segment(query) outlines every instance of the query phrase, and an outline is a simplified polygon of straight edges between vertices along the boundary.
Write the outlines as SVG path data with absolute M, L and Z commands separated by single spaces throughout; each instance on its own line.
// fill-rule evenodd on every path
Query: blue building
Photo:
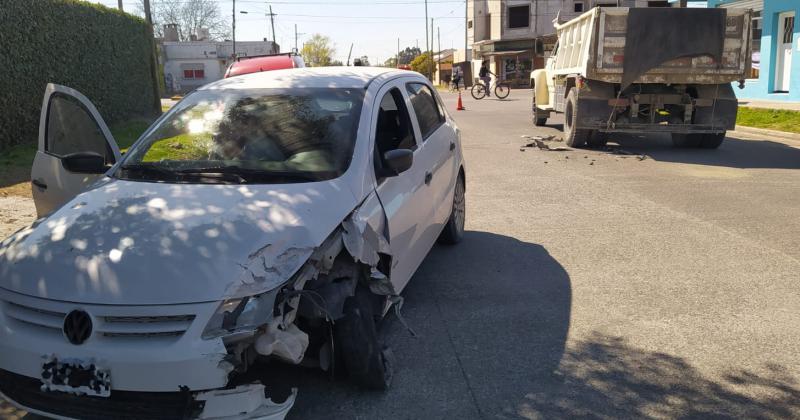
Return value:
M 707 7 L 740 8 L 748 8 L 754 11 L 752 30 L 753 68 L 743 90 L 735 89 L 738 98 L 786 101 L 800 101 L 800 25 L 796 18 L 800 13 L 800 0 L 708 0 Z

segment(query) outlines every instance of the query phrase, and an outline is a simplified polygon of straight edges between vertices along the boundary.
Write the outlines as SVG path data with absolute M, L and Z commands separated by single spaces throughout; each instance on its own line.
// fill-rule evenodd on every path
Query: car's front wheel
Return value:
M 337 320 L 334 325 L 335 331 L 335 343 L 348 376 L 354 383 L 367 389 L 380 390 L 386 390 L 390 387 L 393 371 L 391 350 L 382 344 L 378 337 L 376 326 L 374 295 L 365 287 L 357 286 L 354 296 L 347 298 L 343 310 L 343 317 Z
M 465 215 L 465 180 L 464 180 L 463 172 L 459 174 L 454 190 L 452 209 L 447 223 L 439 238 L 439 243 L 450 244 L 455 244 L 461 241 L 464 235 Z

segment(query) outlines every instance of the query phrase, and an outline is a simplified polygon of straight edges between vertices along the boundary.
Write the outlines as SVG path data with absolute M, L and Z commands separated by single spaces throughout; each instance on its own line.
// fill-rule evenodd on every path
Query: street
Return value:
M 366 392 L 314 369 L 280 367 L 275 378 L 300 390 L 290 419 L 443 419 L 620 417 L 800 417 L 800 229 L 800 142 L 729 137 L 719 150 L 673 149 L 668 136 L 613 137 L 609 146 L 632 154 L 595 150 L 548 151 L 523 146 L 531 141 L 523 135 L 561 135 L 559 118 L 550 119 L 546 128 L 535 128 L 530 122 L 530 91 L 514 90 L 506 101 L 464 99 L 466 111 L 455 111 L 456 95 L 444 93 L 445 102 L 461 128 L 467 167 L 467 231 L 463 243 L 452 247 L 436 245 L 406 289 L 402 314 L 415 337 L 390 313 L 381 330 L 396 357 L 394 384 L 387 393 Z M 7 218 L 3 233 L 13 231 Z
M 624 150 L 645 154 L 648 158 L 587 150 L 561 152 L 519 147 L 527 142 L 521 135 L 560 135 L 559 125 L 536 130 L 530 122 L 530 91 L 514 90 L 506 101 L 464 99 L 467 111 L 455 112 L 455 95 L 442 94 L 462 130 L 467 166 L 467 231 L 464 242 L 454 247 L 436 246 L 406 288 L 403 315 L 418 337 L 412 337 L 392 315 L 384 331 L 397 359 L 393 388 L 384 394 L 361 391 L 312 371 L 286 373 L 300 391 L 291 419 L 334 418 L 384 419 L 445 418 L 704 417 L 800 417 L 800 298 L 797 286 L 800 275 L 800 144 L 728 138 L 719 150 L 673 149 L 668 137 L 622 139 Z

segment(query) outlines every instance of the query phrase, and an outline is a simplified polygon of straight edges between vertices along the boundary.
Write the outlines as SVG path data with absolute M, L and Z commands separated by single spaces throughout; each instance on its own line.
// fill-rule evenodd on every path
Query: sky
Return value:
M 400 48 L 418 46 L 425 51 L 426 26 L 425 21 L 425 0 L 282 0 L 276 1 L 236 0 L 236 41 L 271 39 L 271 30 L 267 13 L 270 4 L 275 15 L 276 40 L 284 53 L 294 47 L 294 25 L 297 24 L 298 48 L 302 48 L 303 41 L 316 33 L 329 36 L 335 45 L 336 51 L 334 59 L 346 62 L 351 42 L 353 46 L 352 58 L 367 55 L 371 64 L 380 63 L 396 55 L 398 39 L 400 39 Z M 430 33 L 430 18 L 434 18 L 434 31 L 438 30 L 441 35 L 441 48 L 464 48 L 465 0 L 428 0 L 428 18 L 427 25 Z M 229 20 L 232 15 L 232 0 L 217 0 L 222 11 Z M 123 0 L 123 10 L 135 13 L 139 0 Z M 93 0 L 93 2 L 116 8 L 118 0 Z M 434 50 L 438 50 L 439 41 L 434 33 Z

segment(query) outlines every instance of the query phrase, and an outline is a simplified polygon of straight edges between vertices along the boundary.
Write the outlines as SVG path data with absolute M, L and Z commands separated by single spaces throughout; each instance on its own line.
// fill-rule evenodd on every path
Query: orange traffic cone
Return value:
M 460 111 L 465 110 L 465 109 L 462 102 L 461 92 L 459 89 L 459 92 L 457 104 L 457 111 Z

